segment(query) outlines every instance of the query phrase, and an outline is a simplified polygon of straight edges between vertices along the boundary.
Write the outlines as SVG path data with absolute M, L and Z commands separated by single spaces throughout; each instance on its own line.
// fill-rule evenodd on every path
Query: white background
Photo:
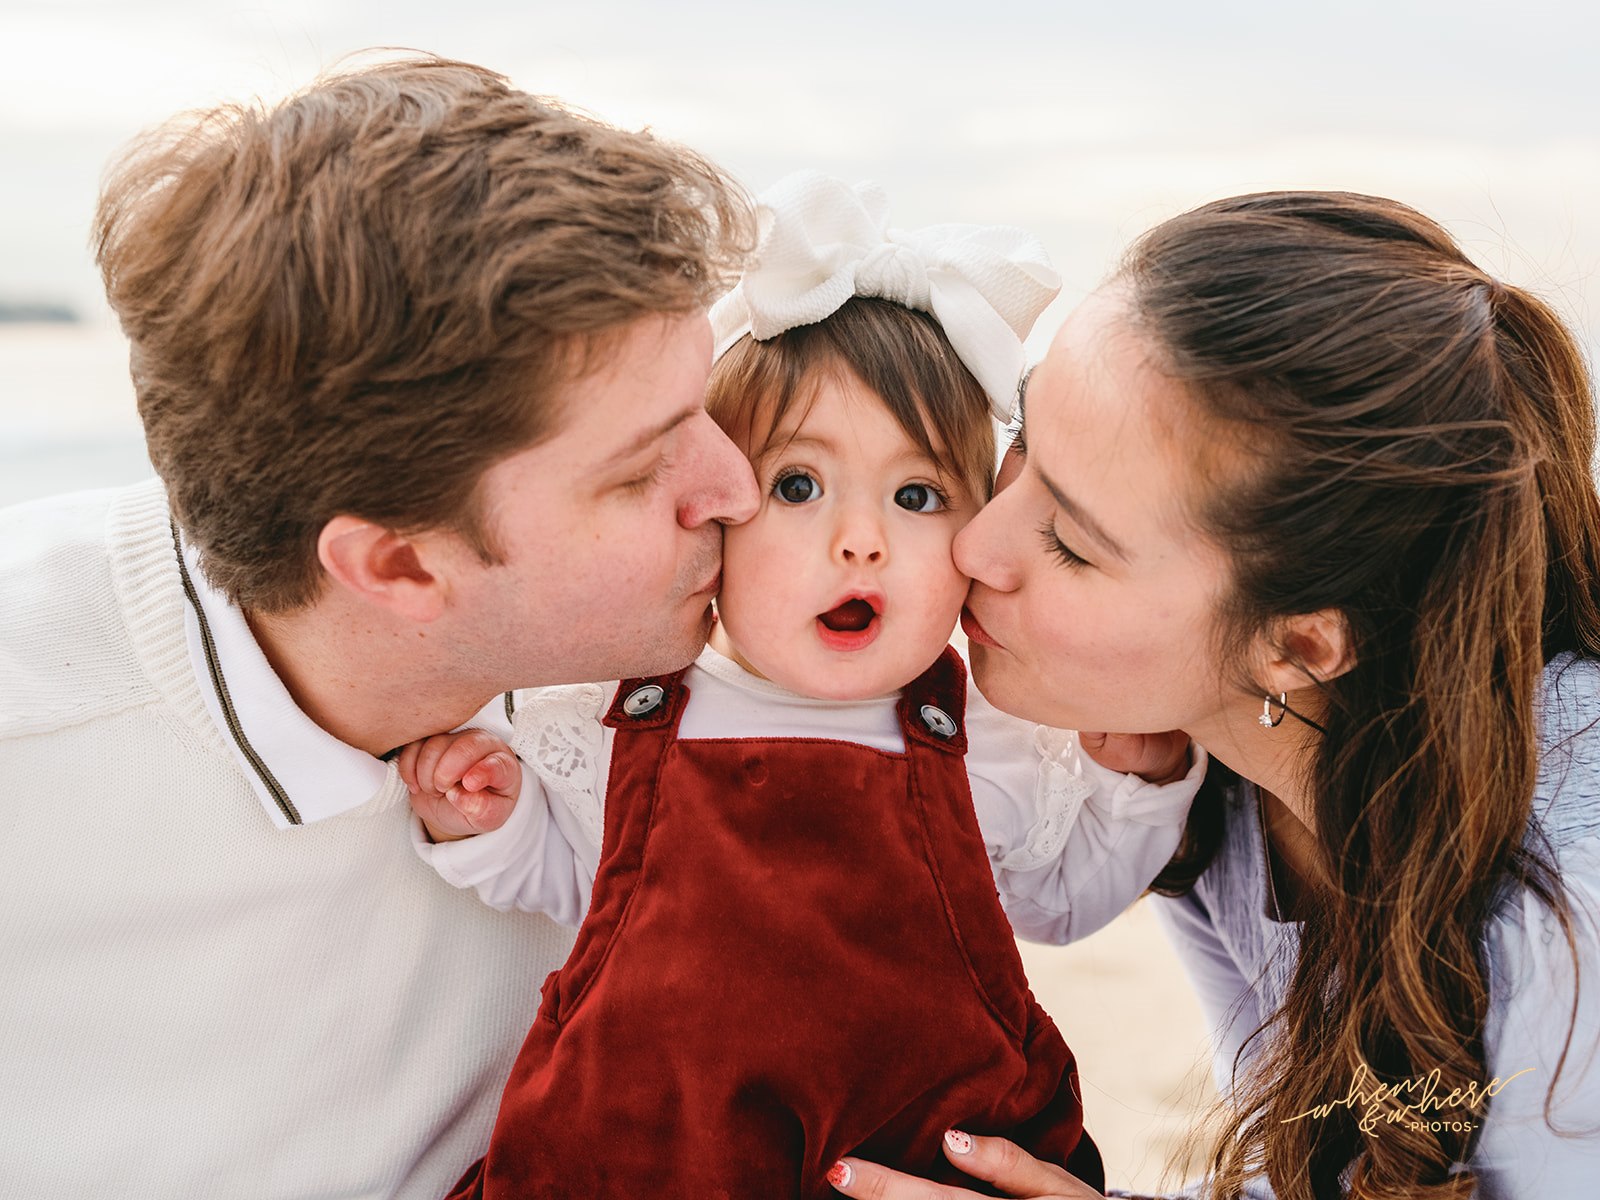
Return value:
M 802 165 L 885 185 L 900 225 L 956 220 L 1020 224 L 1039 234 L 1056 258 L 1067 286 L 1029 344 L 1037 354 L 1071 305 L 1104 274 L 1125 242 L 1151 223 L 1209 198 L 1268 187 L 1337 187 L 1391 194 L 1446 222 L 1485 265 L 1550 297 L 1594 346 L 1600 261 L 1600 18 L 1590 4 L 1344 0 L 1340 5 L 1177 0 L 1123 2 L 813 0 L 797 4 L 620 2 L 295 0 L 252 4 L 190 0 L 0 0 L 0 301 L 67 302 L 87 318 L 78 328 L 0 327 L 0 501 L 136 477 L 144 471 L 122 347 L 100 297 L 85 242 L 101 167 L 130 136 L 179 109 L 292 91 L 344 55 L 375 44 L 431 50 L 492 66 L 529 91 L 552 93 L 623 126 L 648 126 L 712 155 L 755 189 Z

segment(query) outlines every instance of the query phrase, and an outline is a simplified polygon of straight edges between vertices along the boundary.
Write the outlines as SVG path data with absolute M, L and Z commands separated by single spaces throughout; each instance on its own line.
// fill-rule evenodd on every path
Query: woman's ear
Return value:
M 387 528 L 353 516 L 343 515 L 332 518 L 322 529 L 317 542 L 318 560 L 332 579 L 359 600 L 415 622 L 431 622 L 444 612 L 445 598 L 440 579 L 426 567 L 421 542 Z
M 1353 647 L 1347 621 L 1339 611 L 1329 609 L 1282 619 L 1277 625 L 1262 675 L 1262 682 L 1271 692 L 1291 692 L 1306 686 L 1309 681 L 1326 682 L 1346 673 L 1354 664 Z

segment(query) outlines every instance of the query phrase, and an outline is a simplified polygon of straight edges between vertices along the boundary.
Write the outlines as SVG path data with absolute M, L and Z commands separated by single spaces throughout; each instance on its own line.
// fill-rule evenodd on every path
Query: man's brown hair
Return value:
M 321 589 L 315 539 L 330 517 L 348 513 L 400 530 L 454 528 L 494 562 L 494 541 L 475 500 L 484 469 L 557 430 L 553 390 L 592 366 L 622 325 L 649 314 L 686 314 L 706 305 L 739 267 L 750 236 L 748 204 L 739 188 L 702 157 L 641 132 L 625 132 L 512 88 L 504 77 L 467 63 L 415 58 L 336 72 L 274 107 L 231 105 L 179 118 L 136 142 L 107 176 L 93 237 L 109 300 L 132 344 L 132 372 L 151 457 L 186 537 L 200 548 L 209 580 L 242 607 L 271 613 L 310 604 Z

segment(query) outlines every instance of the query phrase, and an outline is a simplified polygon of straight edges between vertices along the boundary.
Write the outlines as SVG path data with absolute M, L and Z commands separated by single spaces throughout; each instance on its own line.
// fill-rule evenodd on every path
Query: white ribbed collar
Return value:
M 387 809 L 406 795 L 395 765 L 349 745 L 320 727 L 298 706 L 256 642 L 242 611 L 206 581 L 195 548 L 185 543 L 182 552 L 189 592 L 184 617 L 189 659 L 208 712 L 276 827 L 284 829 L 332 818 L 368 805 Z M 512 733 L 504 699 L 496 699 L 468 723 L 509 739 Z

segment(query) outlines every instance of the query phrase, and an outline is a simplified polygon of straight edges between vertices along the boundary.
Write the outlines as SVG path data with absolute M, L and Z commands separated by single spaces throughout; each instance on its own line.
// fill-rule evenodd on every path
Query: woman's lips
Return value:
M 1003 649 L 1001 645 L 994 639 L 989 634 L 968 608 L 963 607 L 960 616 L 960 625 L 970 642 L 989 647 Z

